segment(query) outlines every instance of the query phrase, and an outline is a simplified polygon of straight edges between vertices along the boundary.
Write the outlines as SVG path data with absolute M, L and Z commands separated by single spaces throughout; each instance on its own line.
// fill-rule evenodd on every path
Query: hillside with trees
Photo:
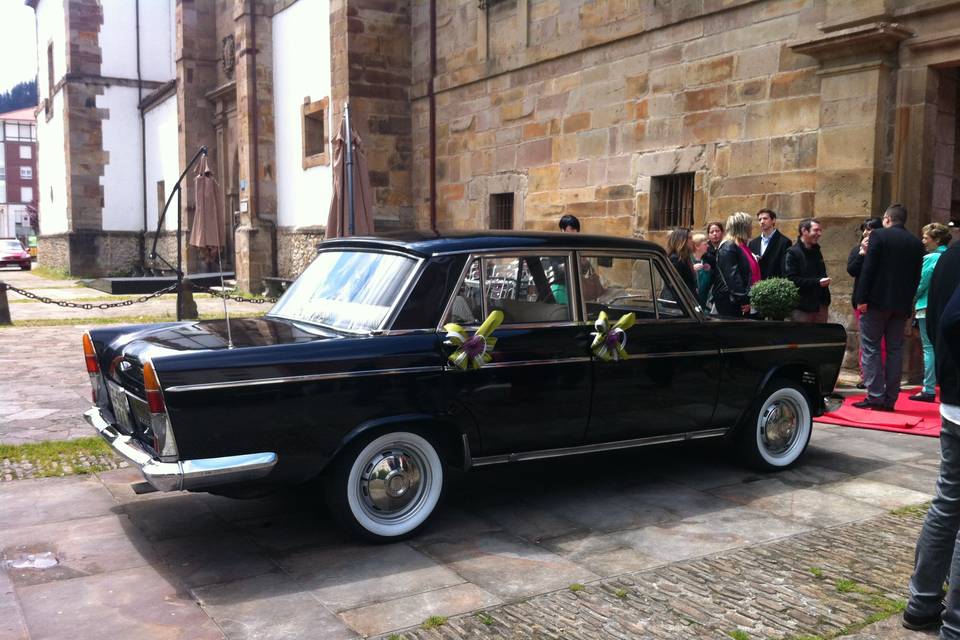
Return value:
M 29 107 L 35 107 L 38 103 L 37 86 L 35 80 L 20 82 L 10 90 L 0 94 L 0 113 L 4 113 Z

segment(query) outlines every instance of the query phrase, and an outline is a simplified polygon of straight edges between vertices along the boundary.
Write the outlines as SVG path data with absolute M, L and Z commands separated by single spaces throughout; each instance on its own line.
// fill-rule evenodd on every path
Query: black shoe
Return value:
M 904 611 L 902 615 L 902 626 L 910 630 L 918 631 L 927 630 L 931 630 L 939 628 L 942 624 L 941 613 L 921 617 Z
M 865 383 L 861 381 L 862 382 L 858 382 L 856 386 L 857 389 L 866 389 L 867 387 Z
M 923 392 L 921 392 L 914 395 L 909 396 L 909 399 L 913 401 L 928 402 L 936 402 L 936 394 L 930 394 Z
M 894 405 L 875 404 L 870 407 L 871 410 L 885 412 L 894 412 L 895 410 Z
M 871 409 L 878 405 L 868 398 L 863 399 L 863 400 L 852 403 L 852 406 L 857 408 L 864 409 Z

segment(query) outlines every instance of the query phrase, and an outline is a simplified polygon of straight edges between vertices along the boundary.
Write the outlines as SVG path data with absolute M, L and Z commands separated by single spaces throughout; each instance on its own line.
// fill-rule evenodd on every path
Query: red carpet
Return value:
M 863 399 L 866 395 L 860 394 L 847 397 L 839 410 L 828 413 L 814 420 L 820 422 L 843 426 L 888 431 L 933 437 L 939 437 L 941 421 L 939 412 L 940 408 L 939 402 L 934 403 L 918 402 L 909 400 L 909 395 L 915 394 L 917 390 L 901 391 L 894 412 L 881 412 L 855 408 L 851 404 Z

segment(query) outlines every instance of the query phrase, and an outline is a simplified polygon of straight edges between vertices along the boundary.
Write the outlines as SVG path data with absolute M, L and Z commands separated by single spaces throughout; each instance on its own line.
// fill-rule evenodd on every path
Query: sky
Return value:
M 36 75 L 36 55 L 34 11 L 21 0 L 0 0 L 0 62 L 0 93 L 8 91 L 20 82 L 34 79 Z

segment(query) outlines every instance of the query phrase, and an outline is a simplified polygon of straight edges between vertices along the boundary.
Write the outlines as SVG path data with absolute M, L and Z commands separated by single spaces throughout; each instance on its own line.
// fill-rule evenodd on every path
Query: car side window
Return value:
M 480 289 L 481 284 L 480 275 L 480 259 L 474 259 L 468 268 L 464 279 L 454 297 L 450 313 L 449 322 L 464 325 L 475 325 L 480 323 L 483 319 L 481 294 Z
M 669 284 L 664 275 L 663 270 L 663 265 L 658 264 L 653 270 L 654 285 L 654 289 L 657 293 L 657 301 L 656 306 L 659 319 L 672 319 L 687 318 L 688 314 L 678 295 L 674 292 L 674 288 Z
M 581 287 L 586 309 L 586 320 L 595 321 L 601 311 L 605 311 L 614 319 L 626 313 L 634 313 L 638 320 L 657 318 L 651 260 L 647 257 L 621 257 L 581 254 L 578 261 Z
M 567 256 L 562 254 L 537 256 L 531 255 L 483 258 L 485 297 L 487 313 L 498 309 L 504 313 L 503 324 L 545 323 L 570 321 L 572 317 L 567 275 Z

